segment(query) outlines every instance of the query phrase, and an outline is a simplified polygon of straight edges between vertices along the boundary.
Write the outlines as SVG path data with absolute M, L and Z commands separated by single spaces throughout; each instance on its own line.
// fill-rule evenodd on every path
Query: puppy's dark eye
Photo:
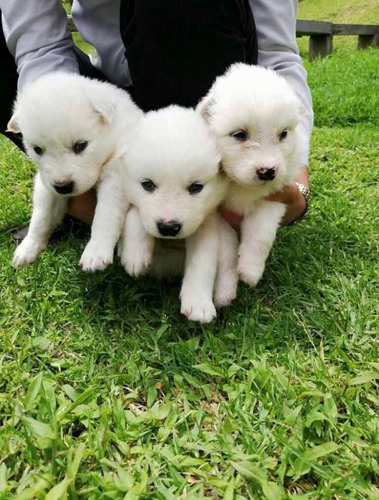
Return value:
M 83 152 L 87 147 L 88 145 L 88 141 L 78 141 L 74 144 L 73 149 L 73 150 L 75 154 L 79 154 Z
M 43 150 L 42 148 L 38 146 L 34 146 L 33 149 L 36 154 L 40 156 L 43 154 Z
M 243 142 L 247 140 L 248 136 L 247 132 L 243 130 L 238 130 L 234 132 L 229 135 L 239 142 Z
M 188 192 L 191 194 L 196 194 L 202 191 L 204 185 L 198 182 L 193 182 L 188 188 Z
M 281 141 L 285 140 L 288 134 L 288 131 L 286 130 L 284 130 L 279 134 L 278 138 L 279 136 L 279 141 Z
M 154 182 L 148 179 L 142 182 L 141 183 L 141 184 L 145 191 L 150 192 L 156 191 L 155 190 L 157 186 L 154 183 Z

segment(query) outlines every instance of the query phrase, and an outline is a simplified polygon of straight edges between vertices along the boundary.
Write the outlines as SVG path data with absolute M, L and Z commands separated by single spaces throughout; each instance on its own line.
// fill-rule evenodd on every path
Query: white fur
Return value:
M 220 159 L 215 140 L 205 123 L 194 110 L 171 106 L 159 111 L 147 113 L 137 126 L 132 141 L 132 145 L 127 155 L 128 170 L 126 187 L 128 198 L 133 205 L 127 214 L 121 254 L 122 263 L 129 274 L 136 276 L 148 270 L 160 276 L 174 275 L 181 271 L 184 264 L 184 276 L 180 295 L 181 301 L 181 312 L 190 319 L 204 323 L 212 320 L 217 313 L 212 299 L 220 250 L 219 245 L 224 229 L 216 210 L 225 193 L 226 185 L 225 176 L 219 173 Z M 233 263 L 233 256 L 236 252 L 235 238 L 226 230 L 225 245 L 222 255 L 222 276 L 227 275 L 225 268 Z M 221 279 L 221 285 L 229 286 L 228 290 L 215 294 L 225 305 L 235 297 L 237 281 L 230 278 L 234 271 L 230 268 L 229 279 Z M 182 226 L 177 235 L 165 238 L 159 233 L 157 224 L 161 221 L 175 221 Z M 185 240 L 186 255 L 183 263 L 183 252 L 175 248 L 165 247 L 164 239 Z M 141 183 L 147 180 L 152 181 L 156 187 L 153 192 L 146 192 Z M 204 186 L 200 192 L 191 194 L 188 189 L 195 182 Z
M 38 166 L 33 198 L 34 206 L 28 234 L 16 250 L 13 261 L 14 266 L 21 266 L 32 263 L 47 245 L 50 236 L 65 214 L 69 196 L 77 196 L 96 186 L 98 200 L 92 228 L 91 238 L 84 251 L 80 263 L 84 270 L 103 269 L 113 261 L 113 251 L 123 226 L 127 205 L 122 178 L 125 168 L 123 156 L 128 144 L 129 133 L 142 114 L 126 92 L 110 84 L 68 73 L 58 72 L 41 77 L 27 87 L 18 95 L 14 108 L 14 113 L 8 125 L 9 130 L 22 133 L 28 155 Z M 57 194 L 53 184 L 74 181 L 74 190 L 68 195 Z M 88 141 L 88 146 L 81 153 L 75 154 L 73 147 L 77 141 Z M 38 155 L 33 149 L 37 146 L 42 149 L 43 155 Z
M 275 238 L 277 229 L 285 212 L 284 204 L 263 200 L 267 195 L 279 190 L 293 181 L 301 166 L 301 159 L 306 143 L 298 127 L 303 112 L 300 100 L 284 78 L 273 71 L 265 68 L 238 63 L 230 68 L 224 75 L 218 77 L 207 95 L 199 104 L 197 109 L 207 121 L 217 138 L 222 157 L 222 166 L 231 181 L 224 202 L 227 207 L 244 216 L 241 231 L 241 244 L 239 250 L 238 271 L 241 279 L 252 286 L 256 285 L 262 276 L 267 258 Z M 276 174 L 275 179 L 263 181 L 258 178 L 258 170 L 264 168 L 275 168 Z M 245 131 L 247 140 L 238 141 L 231 135 L 237 131 Z M 287 136 L 280 141 L 279 136 L 283 131 L 287 131 Z

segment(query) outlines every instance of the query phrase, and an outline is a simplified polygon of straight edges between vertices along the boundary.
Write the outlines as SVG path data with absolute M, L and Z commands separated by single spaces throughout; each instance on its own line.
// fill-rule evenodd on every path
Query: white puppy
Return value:
M 271 70 L 260 67 L 237 63 L 230 68 L 224 75 L 218 77 L 207 95 L 198 105 L 198 110 L 209 123 L 211 129 L 217 137 L 222 157 L 222 167 L 231 181 L 224 202 L 227 207 L 244 216 L 241 228 L 241 239 L 238 262 L 238 272 L 242 280 L 254 287 L 262 276 L 267 258 L 276 236 L 276 231 L 285 212 L 284 204 L 263 200 L 267 195 L 276 191 L 293 181 L 301 165 L 301 159 L 306 143 L 298 127 L 302 114 L 302 107 L 299 99 L 285 79 Z
M 235 268 L 238 243 L 234 232 L 217 214 L 217 206 L 224 197 L 226 186 L 225 174 L 219 173 L 220 158 L 215 140 L 203 119 L 192 109 L 171 106 L 161 110 L 147 113 L 137 126 L 132 140 L 133 144 L 127 154 L 127 182 L 126 186 L 128 197 L 133 206 L 127 214 L 121 254 L 122 262 L 129 274 L 136 276 L 145 272 L 150 266 L 153 273 L 162 276 L 176 274 L 182 270 L 181 252 L 165 244 L 163 240 L 185 240 L 186 251 L 183 281 L 181 291 L 181 312 L 193 321 L 210 322 L 217 315 L 212 298 L 214 288 L 216 305 L 226 305 L 235 297 L 238 278 Z M 215 289 L 215 282 L 218 259 L 220 266 Z
M 80 263 L 84 270 L 103 269 L 113 261 L 113 252 L 122 229 L 127 208 L 126 199 L 121 179 L 124 169 L 123 155 L 127 145 L 129 132 L 143 114 L 126 92 L 110 84 L 68 73 L 58 72 L 41 77 L 27 87 L 18 95 L 14 108 L 14 113 L 7 127 L 11 132 L 21 132 L 29 156 L 38 165 L 38 172 L 35 179 L 32 215 L 28 234 L 16 250 L 13 260 L 14 266 L 22 266 L 32 263 L 47 245 L 50 236 L 65 214 L 69 197 L 77 196 L 96 186 L 98 199 L 90 240 L 82 256 Z

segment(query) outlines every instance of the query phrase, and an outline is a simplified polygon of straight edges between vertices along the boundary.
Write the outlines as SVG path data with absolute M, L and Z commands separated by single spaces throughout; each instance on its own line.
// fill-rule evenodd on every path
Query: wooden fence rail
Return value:
M 358 49 L 362 50 L 373 45 L 379 45 L 379 25 L 338 24 L 327 22 L 303 20 L 297 20 L 297 37 L 309 36 L 309 58 L 311 61 L 318 57 L 324 57 L 332 53 L 333 47 L 333 35 L 344 36 L 358 36 Z
M 307 20 L 297 20 L 297 37 L 309 36 L 309 58 L 311 61 L 318 57 L 324 57 L 332 53 L 333 47 L 333 35 L 344 36 L 358 36 L 358 49 L 362 50 L 370 46 L 379 45 L 379 25 L 340 24 L 328 22 Z M 71 16 L 68 16 L 68 29 L 72 32 L 77 31 Z

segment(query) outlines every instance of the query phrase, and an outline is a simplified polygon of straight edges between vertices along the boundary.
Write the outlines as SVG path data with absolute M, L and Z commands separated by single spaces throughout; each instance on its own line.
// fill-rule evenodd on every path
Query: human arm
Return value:
M 305 113 L 300 124 L 300 131 L 308 139 L 308 146 L 305 150 L 302 159 L 302 165 L 308 165 L 309 143 L 313 125 L 313 114 L 311 93 L 307 83 L 307 74 L 299 54 L 296 38 L 296 30 L 297 0 L 249 0 L 254 16 L 256 26 L 258 42 L 258 64 L 274 69 L 279 74 L 284 77 L 297 93 L 303 105 Z
M 67 16 L 59 0 L 0 0 L 0 9 L 2 13 L 2 21 L 5 39 L 9 50 L 15 59 L 19 76 L 18 85 L 19 90 L 26 84 L 33 81 L 38 77 L 49 72 L 60 70 L 79 73 L 78 65 L 73 50 L 73 40 L 67 29 Z

